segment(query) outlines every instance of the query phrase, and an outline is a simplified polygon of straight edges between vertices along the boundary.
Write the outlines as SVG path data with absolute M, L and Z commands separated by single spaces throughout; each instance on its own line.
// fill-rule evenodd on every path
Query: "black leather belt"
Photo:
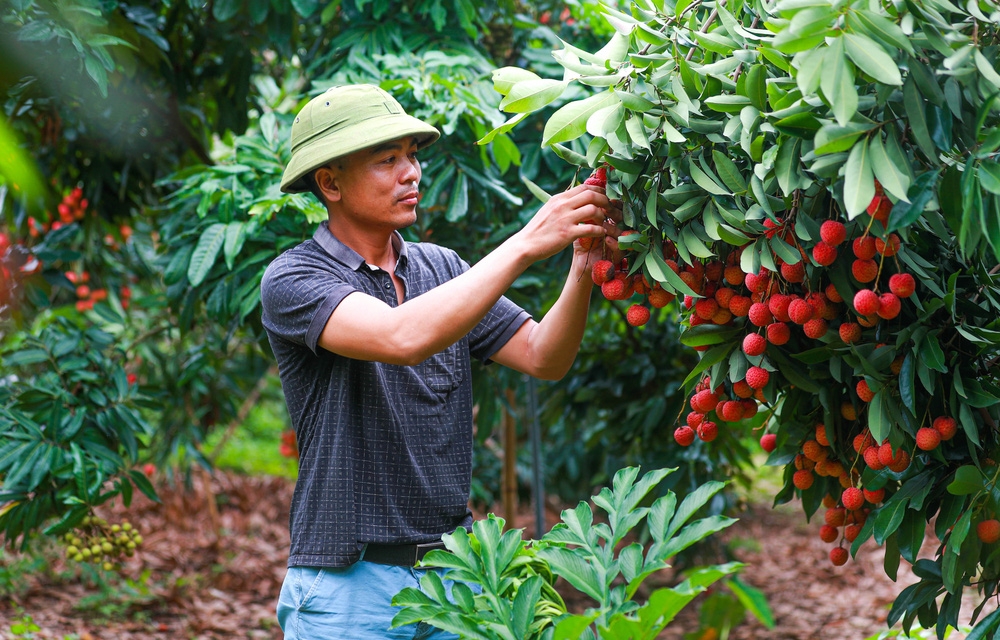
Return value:
M 431 550 L 442 550 L 446 548 L 442 541 L 428 543 L 418 544 L 383 544 L 369 543 L 365 545 L 365 549 L 361 560 L 386 565 L 414 567 Z

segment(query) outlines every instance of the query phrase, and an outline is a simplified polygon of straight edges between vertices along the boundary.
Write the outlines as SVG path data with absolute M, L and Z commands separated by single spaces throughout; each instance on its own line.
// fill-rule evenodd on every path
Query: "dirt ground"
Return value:
M 190 490 L 160 484 L 161 505 L 139 497 L 126 515 L 144 534 L 143 551 L 123 568 L 124 579 L 107 580 L 105 586 L 83 583 L 79 569 L 67 565 L 54 551 L 47 555 L 49 566 L 13 578 L 18 587 L 0 601 L 0 636 L 63 640 L 125 640 L 159 638 L 222 639 L 245 638 L 282 639 L 274 614 L 274 604 L 284 573 L 288 545 L 287 518 L 293 483 L 283 479 L 239 476 L 220 472 L 213 478 L 197 475 Z M 903 561 L 896 584 L 883 575 L 881 549 L 869 544 L 845 567 L 833 567 L 827 558 L 829 546 L 817 538 L 818 524 L 807 524 L 793 505 L 775 510 L 763 506 L 750 508 L 722 537 L 736 558 L 748 564 L 741 579 L 766 593 L 777 624 L 771 631 L 752 620 L 732 630 L 730 640 L 862 640 L 885 629 L 885 620 L 896 593 L 916 580 Z M 689 607 L 660 638 L 678 640 L 697 629 L 697 612 Z M 9 630 L 28 616 L 39 629 L 31 635 L 15 635 Z M 1 564 L 9 572 L 28 563 L 8 552 Z M 119 508 L 102 514 L 111 522 L 120 522 L 125 516 Z M 518 522 L 523 526 L 533 521 L 527 509 Z M 962 612 L 971 612 L 971 597 Z

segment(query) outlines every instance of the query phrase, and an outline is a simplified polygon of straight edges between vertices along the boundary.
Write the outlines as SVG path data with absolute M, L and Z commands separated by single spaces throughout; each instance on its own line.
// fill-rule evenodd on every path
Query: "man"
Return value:
M 330 219 L 317 229 L 314 238 L 282 254 L 269 267 L 262 281 L 263 322 L 278 363 L 283 389 L 300 450 L 300 469 L 292 504 L 289 566 L 279 599 L 278 617 L 287 639 L 425 637 L 426 628 L 390 630 L 391 597 L 420 578 L 414 566 L 428 549 L 441 547 L 441 535 L 472 523 L 467 507 L 471 479 L 472 423 L 470 356 L 499 363 L 543 379 L 559 379 L 574 361 L 584 330 L 592 282 L 584 267 L 595 260 L 576 243 L 572 265 L 560 298 L 539 323 L 502 295 L 528 266 L 585 237 L 605 237 L 605 227 L 587 221 L 608 219 L 610 204 L 602 189 L 583 185 L 552 197 L 524 228 L 470 268 L 451 250 L 426 243 L 405 243 L 397 231 L 415 222 L 421 172 L 417 152 L 439 138 L 437 129 L 406 114 L 394 98 L 374 85 L 336 87 L 311 100 L 297 115 L 291 134 L 292 155 L 280 188 L 286 192 L 312 191 L 326 204 Z

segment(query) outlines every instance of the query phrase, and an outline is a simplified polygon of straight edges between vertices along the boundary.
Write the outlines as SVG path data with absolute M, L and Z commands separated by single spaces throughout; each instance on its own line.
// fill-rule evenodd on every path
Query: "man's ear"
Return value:
M 337 175 L 331 167 L 322 167 L 314 173 L 314 179 L 318 189 L 324 196 L 326 201 L 331 202 L 338 202 L 341 198 L 341 193 L 339 187 L 339 183 L 337 179 Z

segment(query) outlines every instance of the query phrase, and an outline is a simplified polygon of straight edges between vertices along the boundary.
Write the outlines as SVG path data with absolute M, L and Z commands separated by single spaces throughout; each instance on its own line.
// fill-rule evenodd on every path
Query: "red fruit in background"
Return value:
M 821 318 L 814 318 L 804 323 L 803 328 L 804 334 L 811 339 L 819 339 L 826 335 L 828 331 L 828 325 L 826 321 Z
M 881 448 L 876 446 L 871 446 L 863 451 L 863 456 L 867 465 L 874 471 L 878 471 L 886 466 L 881 462 L 880 455 Z
M 898 251 L 900 246 L 900 238 L 894 233 L 890 233 L 886 241 L 884 241 L 880 238 L 875 238 L 875 248 L 877 252 L 886 256 L 892 256 L 899 252 Z
M 691 445 L 695 438 L 695 432 L 690 426 L 680 426 L 674 432 L 673 437 L 678 444 L 685 447 Z
M 638 327 L 647 323 L 650 318 L 650 310 L 644 306 L 638 304 L 634 304 L 627 310 L 627 322 L 632 326 Z
M 855 239 L 852 244 L 853 254 L 859 259 L 872 259 L 876 254 L 875 239 L 871 236 L 863 236 Z
M 879 462 L 885 466 L 889 466 L 897 458 L 893 456 L 892 448 L 889 442 L 885 442 L 878 448 L 878 456 Z
M 730 265 L 725 268 L 723 274 L 724 279 L 729 285 L 736 286 L 744 283 L 744 277 L 745 275 L 740 267 L 735 265 Z
M 838 303 L 843 302 L 843 299 L 832 282 L 825 287 L 824 292 L 827 298 L 831 302 Z
M 726 287 L 722 287 L 715 292 L 714 297 L 720 308 L 724 308 L 728 310 L 730 306 L 730 303 L 735 294 L 733 289 Z
M 767 305 L 774 319 L 783 322 L 791 321 L 788 315 L 788 307 L 795 298 L 791 296 L 779 293 L 775 293 L 770 296 L 767 301 Z
M 878 316 L 884 319 L 891 320 L 898 316 L 901 310 L 901 301 L 895 294 L 886 292 L 879 296 L 879 306 L 877 312 Z
M 154 464 L 150 463 L 143 464 L 143 472 L 147 477 L 151 477 L 156 473 L 156 468 Z
M 878 264 L 872 259 L 856 259 L 852 264 L 851 269 L 853 277 L 859 282 L 866 283 L 874 281 L 878 274 Z
M 705 298 L 695 301 L 695 312 L 700 318 L 708 320 L 712 318 L 712 317 L 718 309 L 718 304 L 714 298 Z
M 759 327 L 769 325 L 773 320 L 772 315 L 766 304 L 759 302 L 752 304 L 749 309 L 748 316 L 751 323 Z
M 758 413 L 758 406 L 756 400 L 752 399 L 746 399 L 739 401 L 743 409 L 743 418 L 748 419 L 752 418 Z
M 828 266 L 834 263 L 838 254 L 836 247 L 821 241 L 814 246 L 812 250 L 812 258 L 819 266 Z
M 763 450 L 769 453 L 774 451 L 776 447 L 776 434 L 768 433 L 763 435 L 760 439 L 760 445 Z
M 648 303 L 654 308 L 662 308 L 664 307 L 675 299 L 676 295 L 661 288 L 654 288 L 648 295 Z
M 727 422 L 736 422 L 742 419 L 744 411 L 741 402 L 734 400 L 723 402 L 720 414 L 723 419 Z
M 796 471 L 793 475 L 793 485 L 800 490 L 806 490 L 810 488 L 814 481 L 814 476 L 811 470 L 805 469 Z
M 940 433 L 942 441 L 947 441 L 953 438 L 957 431 L 957 422 L 951 417 L 942 416 L 934 419 L 932 427 Z
M 767 384 L 769 380 L 769 372 L 761 367 L 757 366 L 751 366 L 746 373 L 745 380 L 750 387 L 756 390 L 763 389 Z
M 711 442 L 717 437 L 718 433 L 717 423 L 710 421 L 703 421 L 697 429 L 697 434 L 698 438 L 705 442 Z
M 877 313 L 879 306 L 879 297 L 874 291 L 867 289 L 862 289 L 856 293 L 853 301 L 854 307 L 858 314 L 865 316 L 870 316 Z
M 689 412 L 686 418 L 686 424 L 693 429 L 698 427 L 704 419 L 705 414 L 697 411 Z
M 749 356 L 757 356 L 761 355 L 765 352 L 767 341 L 762 335 L 756 333 L 752 333 L 745 336 L 742 344 L 742 348 L 745 354 Z
M 890 470 L 897 473 L 900 473 L 904 471 L 909 467 L 910 461 L 910 456 L 907 451 L 900 449 L 893 459 L 892 463 L 887 465 Z
M 839 330 L 840 337 L 842 341 L 848 344 L 856 342 L 862 338 L 862 329 L 859 324 L 851 322 L 846 322 L 840 325 Z
M 1000 540 L 1000 521 L 993 519 L 988 519 L 977 523 L 976 529 L 978 538 L 985 544 L 992 544 Z
M 836 566 L 842 566 L 849 560 L 849 554 L 846 548 L 840 547 L 836 547 L 831 549 L 829 554 L 831 562 Z
M 820 527 L 819 535 L 822 542 L 830 543 L 835 542 L 839 536 L 839 530 L 835 527 L 825 524 Z
M 789 304 L 788 313 L 789 319 L 797 324 L 803 325 L 814 317 L 814 308 L 806 301 L 802 299 L 795 299 Z
M 592 267 L 592 279 L 595 285 L 601 285 L 614 278 L 615 272 L 613 263 L 609 260 L 597 260 Z
M 625 294 L 626 290 L 626 285 L 624 277 L 616 277 L 602 284 L 601 287 L 602 293 L 607 300 L 623 300 L 627 298 Z
M 890 291 L 897 296 L 901 298 L 906 298 L 912 295 L 915 289 L 915 280 L 912 275 L 905 273 L 897 273 L 890 277 L 889 282 Z
M 127 376 L 127 384 L 131 386 L 132 385 L 136 384 L 137 381 L 137 377 L 135 373 L 128 373 Z
M 853 542 L 858 536 L 862 528 L 862 525 L 856 524 L 845 526 L 844 537 L 848 542 Z
M 870 388 L 866 380 L 861 378 L 856 385 L 856 393 L 863 402 L 871 402 L 875 394 Z
M 938 447 L 941 441 L 941 435 L 937 430 L 931 427 L 921 427 L 916 434 L 916 444 L 918 448 L 925 451 L 929 451 Z
M 742 317 L 747 316 L 753 303 L 750 297 L 739 295 L 734 295 L 730 300 L 729 308 L 735 317 Z
M 787 282 L 794 283 L 802 283 L 805 277 L 805 268 L 803 262 L 800 261 L 794 264 L 782 263 L 780 270 L 782 276 Z
M 607 171 L 605 166 L 596 168 L 592 173 L 583 183 L 587 185 L 597 186 L 601 188 L 605 188 L 607 183 Z
M 120 226 L 119 230 L 123 240 L 127 242 L 130 238 L 133 232 L 131 226 L 124 224 Z
M 744 399 L 751 398 L 755 391 L 747 384 L 745 380 L 740 380 L 733 383 L 733 391 L 736 396 Z
M 767 341 L 774 345 L 779 346 L 786 344 L 790 340 L 791 334 L 789 326 L 783 322 L 776 322 L 771 324 L 767 325 L 766 330 Z
M 866 489 L 862 490 L 866 501 L 872 504 L 877 504 L 881 503 L 884 498 L 885 494 L 885 489 L 880 489 L 872 491 Z
M 832 220 L 826 220 L 820 227 L 820 235 L 823 242 L 830 246 L 834 247 L 842 243 L 846 238 L 846 229 L 844 224 L 838 221 Z
M 864 505 L 865 499 L 861 489 L 854 487 L 849 487 L 844 490 L 841 497 L 841 502 L 846 509 L 853 511 L 861 509 Z
M 78 298 L 84 299 L 90 297 L 91 291 L 90 287 L 86 285 L 78 285 L 75 291 Z

